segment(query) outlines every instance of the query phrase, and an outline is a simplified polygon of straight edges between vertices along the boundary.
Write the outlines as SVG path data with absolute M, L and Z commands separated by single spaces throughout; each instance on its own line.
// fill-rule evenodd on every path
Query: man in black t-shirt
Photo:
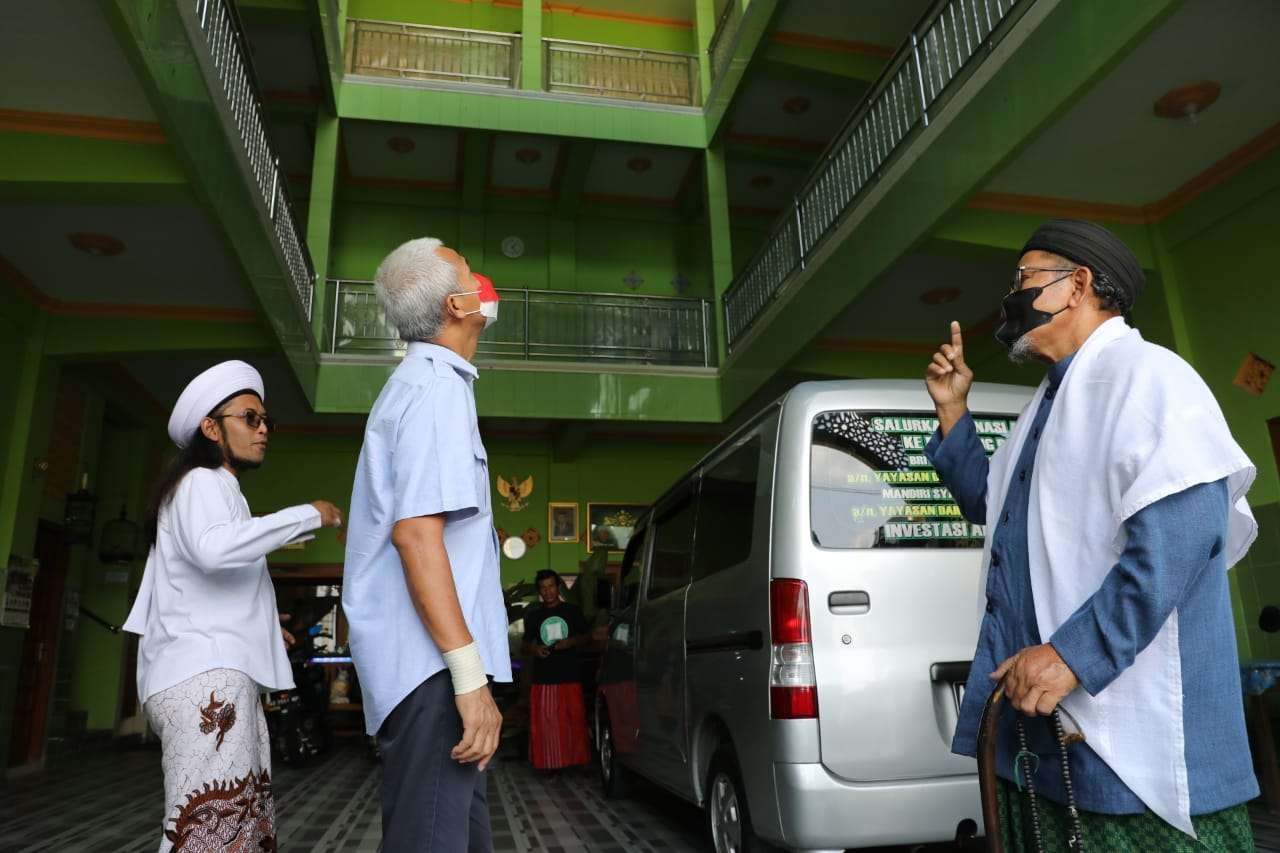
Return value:
M 555 571 L 541 570 L 535 578 L 541 605 L 527 612 L 524 618 L 524 651 L 532 660 L 532 684 L 530 692 L 530 758 L 535 769 L 553 769 L 588 763 L 590 758 L 577 648 L 589 641 L 588 626 L 579 607 L 563 602 L 560 595 L 561 578 Z

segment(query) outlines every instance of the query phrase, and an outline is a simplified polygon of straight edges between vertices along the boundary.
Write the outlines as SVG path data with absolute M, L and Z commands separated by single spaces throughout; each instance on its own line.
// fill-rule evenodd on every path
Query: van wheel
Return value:
M 617 759 L 611 727 L 607 716 L 600 710 L 598 714 L 598 764 L 603 792 L 607 799 L 617 799 L 625 796 L 626 782 L 625 776 L 626 772 Z
M 762 853 L 774 849 L 760 840 L 754 833 L 738 766 L 731 748 L 723 746 L 713 756 L 708 777 L 705 813 L 709 838 L 715 853 Z

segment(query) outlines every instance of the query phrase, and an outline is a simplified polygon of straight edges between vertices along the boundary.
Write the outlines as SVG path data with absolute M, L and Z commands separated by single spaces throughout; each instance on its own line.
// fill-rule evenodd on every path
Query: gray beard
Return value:
M 1009 350 L 1008 355 L 1009 360 L 1016 364 L 1025 364 L 1030 362 L 1036 360 L 1037 353 L 1029 340 L 1026 334 L 1017 340 Z

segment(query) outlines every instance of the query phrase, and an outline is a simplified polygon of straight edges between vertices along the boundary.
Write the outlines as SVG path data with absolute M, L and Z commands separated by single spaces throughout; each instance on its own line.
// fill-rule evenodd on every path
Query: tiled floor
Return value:
M 496 853 L 660 853 L 691 853 L 702 850 L 700 812 L 666 793 L 640 786 L 633 798 L 615 803 L 602 799 L 594 773 L 586 769 L 538 775 L 523 760 L 497 761 L 490 774 L 490 803 Z M 0 794 L 0 851 L 91 851 L 95 853 L 139 853 L 156 850 L 159 837 L 161 782 L 158 749 L 138 748 L 85 757 L 72 764 L 8 782 Z M 281 853 L 323 853 L 377 851 L 380 838 L 377 765 L 358 743 L 353 742 L 302 769 L 275 767 L 275 792 Z
M 705 850 L 699 811 L 677 799 L 645 784 L 635 784 L 628 800 L 604 801 L 593 773 L 587 769 L 536 775 L 522 759 L 496 762 L 490 776 L 490 800 L 496 853 L 692 853 Z M 158 749 L 139 747 L 83 757 L 52 770 L 8 782 L 0 792 L 0 853 L 39 851 L 109 853 L 151 853 L 158 843 L 161 782 Z M 352 742 L 302 769 L 276 767 L 275 784 L 281 853 L 338 853 L 373 853 L 379 846 L 378 766 L 358 743 Z M 1280 817 L 1268 816 L 1254 803 L 1254 824 L 1259 850 L 1280 852 Z

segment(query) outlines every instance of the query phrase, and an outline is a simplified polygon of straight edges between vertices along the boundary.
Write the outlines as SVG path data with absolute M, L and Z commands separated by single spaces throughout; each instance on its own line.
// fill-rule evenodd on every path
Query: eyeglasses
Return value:
M 1024 274 L 1028 273 L 1045 272 L 1073 273 L 1078 268 L 1047 268 L 1025 267 L 1020 266 L 1015 269 L 1011 286 L 1008 292 L 1012 293 L 1022 289 Z M 1049 283 L 1049 285 L 1061 280 L 1067 276 L 1063 276 Z
M 214 420 L 220 420 L 226 418 L 236 418 L 243 419 L 247 427 L 251 430 L 256 431 L 260 426 L 265 424 L 268 433 L 274 432 L 276 428 L 276 423 L 274 419 L 268 415 L 262 414 L 255 410 L 249 409 L 240 414 L 227 414 L 212 416 Z

